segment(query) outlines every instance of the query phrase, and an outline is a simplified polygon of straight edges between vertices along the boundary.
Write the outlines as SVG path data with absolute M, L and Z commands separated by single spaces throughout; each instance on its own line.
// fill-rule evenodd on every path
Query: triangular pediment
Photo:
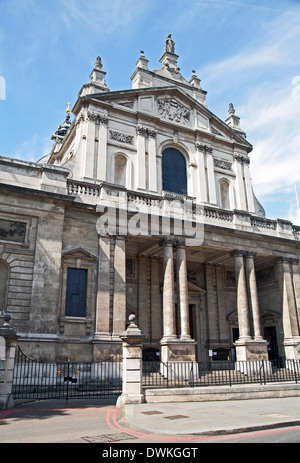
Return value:
M 274 310 L 270 309 L 267 309 L 263 311 L 260 317 L 262 321 L 272 320 L 272 321 L 276 320 L 280 317 L 280 313 Z
M 78 247 L 80 248 L 76 248 L 69 250 L 64 251 L 62 254 L 63 257 L 68 257 L 86 259 L 95 259 L 98 257 L 85 249 Z
M 206 290 L 205 290 L 197 285 L 189 281 L 188 282 L 188 290 L 189 292 L 200 293 L 201 295 L 205 295 L 206 294 Z
M 173 85 L 164 87 L 151 87 L 127 90 L 123 91 L 114 91 L 88 95 L 82 98 L 82 103 L 86 105 L 86 100 L 93 100 L 93 105 L 97 101 L 100 103 L 110 104 L 124 110 L 142 114 L 159 119 L 163 122 L 168 122 L 181 127 L 205 131 L 210 135 L 224 138 L 222 139 L 244 145 L 248 151 L 252 151 L 252 145 L 244 138 L 215 115 L 203 104 L 196 100 L 186 91 L 181 87 Z M 73 110 L 79 110 L 78 100 Z M 193 121 L 196 113 L 196 122 Z

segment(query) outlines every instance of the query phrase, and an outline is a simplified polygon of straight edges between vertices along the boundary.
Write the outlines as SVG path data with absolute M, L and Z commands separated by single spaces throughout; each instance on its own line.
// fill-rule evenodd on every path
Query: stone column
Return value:
M 299 352 L 300 339 L 299 332 L 299 325 L 296 304 L 291 267 L 291 259 L 285 257 L 278 260 L 278 273 L 281 280 L 282 308 L 282 316 L 284 336 L 284 345 L 286 358 L 293 359 L 298 359 L 300 355 Z
M 115 240 L 114 263 L 114 283 L 113 306 L 113 332 L 115 335 L 119 335 L 125 331 L 126 307 L 126 242 L 126 238 L 123 236 L 117 236 Z
M 238 314 L 239 334 L 239 341 L 247 340 L 251 340 L 250 331 L 249 314 L 247 292 L 246 281 L 245 277 L 244 256 L 243 251 L 234 251 L 235 265 L 235 270 L 237 290 L 237 310 Z
M 293 282 L 296 306 L 297 309 L 298 323 L 300 323 L 300 276 L 299 263 L 299 259 L 295 258 L 292 258 L 291 261 L 292 268 Z
M 247 252 L 245 255 L 246 273 L 248 288 L 249 304 L 249 308 L 252 314 L 254 334 L 254 338 L 250 346 L 248 342 L 247 351 L 247 358 L 250 360 L 268 360 L 268 345 L 267 341 L 263 339 L 261 327 L 260 316 L 260 312 L 256 280 L 255 272 L 254 257 L 255 253 Z
M 258 297 L 256 280 L 254 262 L 254 257 L 255 253 L 246 253 L 245 257 L 246 267 L 246 271 L 249 293 L 249 297 L 250 307 L 252 311 L 253 322 L 254 330 L 254 340 L 260 341 L 263 339 L 262 336 L 260 318 L 260 313 Z
M 254 195 L 253 194 L 252 184 L 250 174 L 250 170 L 249 166 L 250 162 L 250 159 L 246 158 L 244 158 L 244 171 L 245 185 L 246 193 L 247 197 L 248 211 L 252 213 L 255 213 Z
M 163 251 L 163 338 L 168 339 L 176 339 L 175 310 L 174 287 L 174 275 L 173 252 L 173 242 L 168 241 L 164 244 Z
M 189 340 L 191 339 L 189 327 L 189 317 L 188 294 L 187 275 L 186 254 L 185 245 L 181 243 L 177 244 L 176 253 L 177 277 L 177 289 L 179 306 L 178 308 L 180 312 L 180 321 L 181 329 L 180 340 Z
M 163 337 L 161 341 L 161 358 L 162 362 L 182 361 L 195 362 L 195 348 L 196 342 L 189 336 L 188 299 L 186 265 L 185 248 L 181 248 L 177 254 L 178 273 L 177 292 L 179 292 L 180 310 L 180 318 L 182 334 L 179 340 L 176 333 L 175 312 L 174 279 L 173 256 L 173 243 L 169 241 L 165 243 L 163 252 L 164 274 L 163 299 Z
M 97 304 L 96 311 L 96 330 L 95 337 L 106 337 L 110 335 L 110 237 L 99 237 L 99 249 L 98 272 Z
M 139 321 L 139 326 L 142 331 L 146 337 L 146 338 L 150 338 L 149 324 L 148 301 L 149 296 L 148 291 L 148 271 L 150 263 L 148 258 L 144 255 L 138 255 L 138 299 Z
M 204 154 L 203 150 L 197 149 L 197 144 L 196 147 L 197 158 L 198 168 L 198 179 L 197 183 L 199 191 L 198 195 L 200 204 L 204 204 L 207 200 L 207 183 L 205 169 L 205 165 Z
M 146 187 L 145 156 L 146 149 L 145 144 L 145 129 L 141 126 L 137 126 L 137 157 L 136 180 L 136 188 L 139 189 L 143 189 L 143 191 Z
M 212 150 L 206 150 L 207 162 L 207 168 L 208 182 L 209 200 L 210 204 L 215 205 L 217 205 L 216 188 L 215 180 L 214 165 Z
M 246 203 L 245 188 L 244 184 L 243 171 L 243 156 L 238 154 L 234 154 L 234 168 L 236 173 L 237 189 L 237 208 L 240 210 L 246 211 L 247 210 Z
M 151 328 L 150 335 L 153 342 L 157 342 L 161 339 L 162 333 L 162 319 L 161 304 L 160 281 L 160 263 L 157 257 L 152 257 L 150 262 L 151 268 Z
M 156 152 L 156 135 L 155 131 L 149 131 L 148 146 L 148 160 L 149 182 L 149 191 L 153 192 L 157 192 L 157 173 Z
M 85 148 L 83 154 L 83 176 L 85 180 L 94 180 L 94 169 L 95 147 L 95 136 L 96 130 L 94 117 L 90 114 L 89 114 L 86 121 L 86 131 Z
M 135 323 L 135 315 L 131 314 L 129 317 L 130 324 L 124 334 L 121 338 L 123 342 L 123 367 L 122 390 L 122 394 L 117 401 L 117 408 L 125 404 L 135 404 L 144 402 L 144 398 L 142 386 L 142 350 L 143 336 L 141 331 Z
M 106 173 L 107 165 L 107 134 L 108 130 L 107 129 L 108 119 L 104 116 L 99 119 L 100 126 L 99 129 L 99 140 L 98 144 L 97 173 L 97 181 L 107 181 L 107 171 Z
M 251 360 L 255 361 L 260 360 L 267 360 L 267 343 L 261 338 L 257 338 L 252 341 L 251 335 L 247 287 L 245 273 L 245 269 L 247 272 L 247 276 L 249 291 L 249 301 L 253 310 L 255 330 L 256 335 L 259 336 L 259 310 L 255 277 L 254 268 L 253 255 L 249 254 L 249 259 L 246 258 L 246 270 L 245 268 L 244 257 L 247 253 L 240 251 L 234 251 L 237 292 L 237 305 L 239 332 L 239 338 L 235 344 L 237 361 Z M 243 370 L 244 367 L 242 363 L 238 363 L 236 368 Z

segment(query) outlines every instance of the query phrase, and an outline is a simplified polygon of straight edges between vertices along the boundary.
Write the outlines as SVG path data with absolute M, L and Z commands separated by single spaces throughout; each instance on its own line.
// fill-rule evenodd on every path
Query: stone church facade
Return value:
M 9 312 L 23 351 L 35 359 L 93 361 L 102 359 L 115 352 L 132 313 L 136 315 L 138 325 L 144 336 L 144 357 L 159 356 L 163 360 L 206 360 L 300 358 L 299 312 L 300 308 L 300 280 L 299 271 L 300 227 L 285 220 L 267 218 L 253 191 L 250 174 L 250 154 L 252 150 L 233 107 L 229 105 L 229 116 L 224 123 L 207 108 L 206 95 L 194 70 L 189 82 L 180 74 L 174 41 L 168 35 L 159 70 L 149 70 L 148 61 L 142 51 L 132 77 L 132 89 L 112 92 L 108 89 L 101 59 L 97 58 L 88 83 L 82 86 L 72 111 L 74 118 L 72 122 L 69 108 L 64 122 L 53 135 L 53 148 L 49 156 L 36 163 L 0 157 L 0 316 Z

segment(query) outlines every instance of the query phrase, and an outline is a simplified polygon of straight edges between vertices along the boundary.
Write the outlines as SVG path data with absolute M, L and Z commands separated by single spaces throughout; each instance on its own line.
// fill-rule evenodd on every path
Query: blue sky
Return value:
M 101 56 L 106 76 L 106 82 L 111 91 L 131 88 L 130 77 L 135 69 L 135 64 L 142 49 L 149 62 L 149 69 L 159 69 L 166 37 L 170 32 L 176 44 L 175 50 L 179 57 L 178 62 L 182 75 L 189 80 L 194 68 L 201 81 L 202 88 L 207 91 L 207 107 L 224 121 L 228 117 L 228 103 L 233 103 L 249 142 L 253 144 L 250 167 L 255 193 L 264 207 L 268 218 L 284 218 L 300 225 L 300 214 L 297 201 L 300 193 L 300 0 L 100 0 L 0 0 L 0 155 L 31 161 L 36 161 L 51 150 L 51 136 L 64 119 L 67 101 L 74 104 L 82 84 L 87 82 L 97 55 Z

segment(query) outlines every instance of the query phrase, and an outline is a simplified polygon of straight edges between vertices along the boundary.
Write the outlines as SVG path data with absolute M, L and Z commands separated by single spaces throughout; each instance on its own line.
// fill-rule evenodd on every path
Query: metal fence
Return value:
M 25 355 L 18 345 L 16 352 L 12 393 L 15 399 L 41 399 L 80 398 L 84 399 L 91 398 L 117 398 L 122 392 L 122 351 L 120 346 L 117 352 L 105 360 L 100 362 L 81 363 L 77 362 L 42 362 L 34 360 Z
M 255 383 L 264 384 L 271 382 L 300 382 L 300 360 L 279 359 L 270 361 L 229 361 L 197 362 L 161 362 L 157 361 L 143 362 L 143 385 L 146 387 L 162 387 L 166 388 L 177 387 L 189 387 L 208 386 L 246 384 L 251 384 Z

